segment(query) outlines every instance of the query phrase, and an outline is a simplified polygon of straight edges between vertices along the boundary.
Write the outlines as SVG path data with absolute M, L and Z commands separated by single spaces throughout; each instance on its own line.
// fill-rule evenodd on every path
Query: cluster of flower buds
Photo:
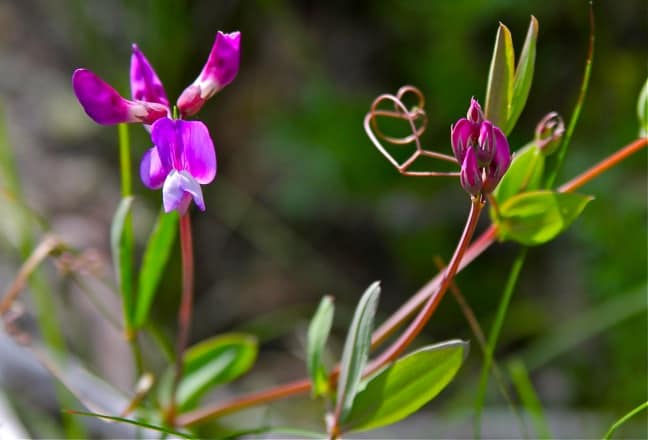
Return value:
M 115 89 L 94 73 L 86 69 L 77 69 L 72 76 L 72 84 L 75 95 L 89 117 L 99 124 L 106 125 L 121 123 L 143 123 L 151 134 L 153 145 L 143 156 L 140 166 L 140 176 L 144 184 L 151 189 L 162 189 L 165 212 L 176 210 L 184 215 L 192 200 L 204 212 L 205 206 L 200 185 L 210 183 L 216 175 L 216 157 L 213 143 L 206 126 L 201 121 L 186 121 L 174 119 L 163 85 L 153 68 L 137 45 L 133 45 L 130 70 L 131 100 L 124 98 Z M 240 56 L 240 32 L 226 34 L 219 31 L 205 65 L 194 83 L 186 88 L 177 101 L 176 107 L 181 118 L 191 116 L 198 112 L 206 101 L 235 78 L 238 72 Z
M 488 120 L 484 119 L 482 110 L 477 100 L 472 97 L 470 106 L 467 113 L 467 117 L 459 119 L 451 128 L 451 140 L 454 156 L 461 165 L 460 179 L 462 187 L 471 195 L 487 194 L 493 191 L 509 167 L 511 160 L 511 156 L 507 139 L 501 129 Z

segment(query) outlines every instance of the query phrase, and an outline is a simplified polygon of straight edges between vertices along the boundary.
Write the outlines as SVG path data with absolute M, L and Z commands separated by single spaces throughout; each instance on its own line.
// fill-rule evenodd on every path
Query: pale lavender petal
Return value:
M 214 146 L 208 130 L 205 124 L 199 121 L 177 121 L 177 127 L 181 134 L 183 147 L 184 156 L 183 169 L 188 171 L 199 184 L 208 184 L 213 180 L 216 174 L 217 166 Z
M 151 189 L 158 189 L 162 187 L 166 177 L 170 171 L 170 168 L 165 168 L 162 163 L 157 148 L 153 147 L 145 153 L 140 164 L 140 177 L 145 186 Z
M 463 188 L 471 195 L 476 196 L 482 189 L 482 182 L 481 171 L 478 166 L 476 154 L 474 148 L 469 148 L 466 153 L 461 169 L 460 176 L 460 182 Z
M 219 31 L 216 38 L 206 63 L 197 79 L 181 95 L 177 102 L 178 109 L 184 116 L 190 116 L 198 112 L 206 100 L 233 81 L 238 72 L 240 60 L 240 32 L 236 32 L 225 34 Z M 193 86 L 199 87 L 199 96 L 196 90 Z
M 132 99 L 134 100 L 158 103 L 168 108 L 169 104 L 166 94 L 161 81 L 147 59 L 135 43 L 132 48 L 130 71 L 130 80 Z
M 451 128 L 451 143 L 454 154 L 459 163 L 463 162 L 467 149 L 471 148 L 471 146 L 475 139 L 475 124 L 465 118 L 460 118 Z
M 170 212 L 177 209 L 182 216 L 188 208 L 189 203 L 192 198 L 200 210 L 205 211 L 205 206 L 201 188 L 197 181 L 186 171 L 180 171 L 172 170 L 167 177 L 163 186 L 163 204 L 165 212 Z
M 72 82 L 74 93 L 87 114 L 96 122 L 100 124 L 109 125 L 126 122 L 138 122 L 151 123 L 167 114 L 167 109 L 156 103 L 134 102 L 124 98 L 111 86 L 94 73 L 86 69 L 76 69 L 72 77 Z
M 158 120 L 151 126 L 151 137 L 154 145 L 157 147 L 160 160 L 164 168 L 168 170 L 173 169 L 179 170 L 183 169 L 182 164 L 182 138 L 179 133 L 178 128 L 179 121 L 165 117 Z

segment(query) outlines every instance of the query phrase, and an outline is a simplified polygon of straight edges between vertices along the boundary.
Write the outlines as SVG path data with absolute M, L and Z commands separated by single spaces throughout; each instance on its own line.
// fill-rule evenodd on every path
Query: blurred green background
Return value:
M 378 154 L 362 130 L 362 120 L 374 97 L 412 83 L 425 93 L 429 124 L 423 143 L 449 153 L 449 125 L 464 114 L 472 95 L 483 101 L 491 51 L 499 20 L 511 29 L 517 51 L 521 47 L 531 13 L 540 21 L 535 77 L 528 104 L 509 140 L 514 150 L 531 139 L 536 122 L 553 109 L 568 119 L 575 103 L 583 71 L 588 39 L 587 2 L 583 1 L 279 1 L 155 1 L 11 0 L 0 3 L 0 97 L 29 205 L 49 221 L 53 230 L 79 249 L 94 249 L 104 263 L 105 276 L 109 279 L 109 224 L 119 199 L 117 129 L 96 126 L 84 114 L 71 92 L 70 75 L 76 67 L 88 67 L 128 96 L 128 71 L 131 42 L 137 42 L 157 71 L 172 102 L 199 73 L 217 30 L 242 32 L 242 59 L 238 78 L 205 106 L 199 117 L 210 127 L 220 165 L 216 182 L 204 189 L 207 213 L 194 215 L 197 269 L 195 318 L 192 341 L 233 329 L 255 332 L 262 342 L 262 354 L 253 372 L 232 389 L 240 392 L 304 375 L 303 346 L 305 326 L 322 294 L 335 295 L 337 311 L 331 355 L 336 359 L 355 303 L 368 283 L 380 278 L 384 287 L 378 317 L 385 317 L 436 273 L 433 257 L 450 258 L 470 204 L 456 180 L 402 177 Z M 577 222 L 553 243 L 530 251 L 496 351 L 498 360 L 520 355 L 531 370 L 531 376 L 557 438 L 601 436 L 613 420 L 647 399 L 647 313 L 635 300 L 646 293 L 646 155 L 644 151 L 587 185 L 582 191 L 597 197 Z M 563 182 L 637 137 L 636 99 L 646 76 L 647 2 L 631 0 L 595 3 L 596 47 L 589 94 L 559 181 Z M 83 296 L 71 283 L 51 274 L 63 325 L 73 352 L 120 387 L 128 390 L 131 366 L 128 352 L 116 331 L 86 330 L 98 322 Z M 490 328 L 517 246 L 498 243 L 456 279 L 486 331 Z M 467 363 L 451 386 L 426 409 L 437 417 L 437 435 L 471 435 L 470 418 L 482 356 L 475 343 Z M 447 297 L 418 342 L 473 337 L 455 301 Z M 179 255 L 174 255 L 154 307 L 154 318 L 172 335 L 179 298 Z M 160 203 L 160 192 L 148 191 L 137 179 L 135 221 L 138 244 L 143 244 Z M 0 289 L 9 284 L 21 262 L 12 244 L 11 227 L 0 222 Z M 484 424 L 496 437 L 498 427 L 516 423 L 494 386 L 489 395 Z M 318 426 L 318 412 L 304 413 L 300 399 L 278 405 L 297 425 Z M 143 128 L 132 126 L 133 169 L 150 142 Z M 647 437 L 644 413 L 623 431 L 629 436 Z M 458 428 L 444 432 L 443 421 Z

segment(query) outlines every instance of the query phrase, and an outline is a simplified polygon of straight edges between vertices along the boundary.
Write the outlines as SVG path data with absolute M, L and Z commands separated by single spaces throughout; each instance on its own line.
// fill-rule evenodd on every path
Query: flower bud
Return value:
M 471 101 L 469 108 L 467 112 L 467 119 L 473 123 L 478 124 L 483 121 L 483 113 L 480 105 L 478 101 L 472 96 Z
M 456 122 L 454 126 L 451 127 L 451 143 L 454 155 L 459 163 L 463 162 L 467 149 L 470 149 L 475 140 L 475 125 L 467 119 L 463 118 Z
M 479 134 L 477 142 L 477 159 L 479 166 L 484 167 L 488 166 L 493 158 L 495 153 L 494 125 L 490 121 L 484 120 L 480 126 Z
M 511 162 L 511 156 L 508 142 L 506 137 L 502 131 L 496 126 L 493 128 L 495 143 L 495 153 L 493 158 L 486 170 L 486 179 L 483 189 L 485 193 L 489 193 L 493 191 L 510 166 Z
M 536 127 L 535 134 L 535 138 L 536 144 L 543 154 L 546 156 L 553 154 L 560 144 L 560 140 L 564 134 L 565 130 L 564 122 L 560 115 L 556 112 L 550 112 L 540 121 Z
M 460 175 L 460 182 L 465 191 L 474 196 L 478 195 L 481 191 L 483 185 L 480 168 L 478 167 L 477 158 L 474 148 L 469 148 L 466 152 L 464 160 L 463 159 Z

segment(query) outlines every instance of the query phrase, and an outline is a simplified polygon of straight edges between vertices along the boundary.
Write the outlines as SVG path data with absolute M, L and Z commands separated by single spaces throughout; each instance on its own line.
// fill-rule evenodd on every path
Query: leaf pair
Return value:
M 514 127 L 526 103 L 531 86 L 534 70 L 538 24 L 536 17 L 532 16 L 517 67 L 515 67 L 515 58 L 511 34 L 509 30 L 504 24 L 500 23 L 496 36 L 495 44 L 489 72 L 486 95 L 485 116 L 503 130 L 505 134 L 509 134 Z

